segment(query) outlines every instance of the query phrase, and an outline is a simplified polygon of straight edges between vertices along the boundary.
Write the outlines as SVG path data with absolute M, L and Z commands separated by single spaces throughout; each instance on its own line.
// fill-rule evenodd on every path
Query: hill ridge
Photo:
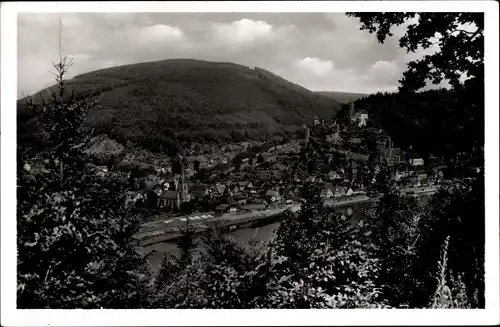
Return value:
M 274 134 L 281 134 L 295 130 L 315 117 L 332 118 L 340 108 L 340 103 L 330 98 L 320 95 L 264 69 L 257 67 L 251 68 L 239 64 L 227 62 L 215 62 L 191 59 L 169 59 L 164 60 L 111 67 L 78 75 L 67 81 L 67 94 L 73 92 L 83 96 L 92 94 L 100 97 L 100 105 L 89 113 L 87 123 L 101 133 L 119 139 L 149 146 L 166 142 L 173 137 L 198 141 L 238 140 L 243 138 L 258 139 L 265 139 Z M 33 119 L 20 100 L 18 104 L 18 119 L 25 122 Z M 55 85 L 39 92 L 31 97 L 34 101 L 38 101 L 39 95 L 55 91 Z
M 331 98 L 342 104 L 355 101 L 362 98 L 368 97 L 371 93 L 368 93 L 346 92 L 342 91 L 316 91 L 315 93 Z

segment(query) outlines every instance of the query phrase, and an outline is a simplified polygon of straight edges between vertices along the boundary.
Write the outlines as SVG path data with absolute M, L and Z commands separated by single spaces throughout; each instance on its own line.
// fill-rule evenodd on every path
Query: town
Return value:
M 250 216 L 264 217 L 301 205 L 301 189 L 305 183 L 312 183 L 321 187 L 320 197 L 329 203 L 346 202 L 351 203 L 364 202 L 371 185 L 375 184 L 382 170 L 389 172 L 388 181 L 406 193 L 435 191 L 444 178 L 445 167 L 437 157 L 431 157 L 427 162 L 418 154 L 395 146 L 390 136 L 370 118 L 366 110 L 355 108 L 355 103 L 349 103 L 347 119 L 315 119 L 296 133 L 294 140 L 253 144 L 249 141 L 229 145 L 225 148 L 191 149 L 173 158 L 154 159 L 145 173 L 127 172 L 135 190 L 127 192 L 126 205 L 147 213 L 141 238 L 150 239 L 156 235 L 163 235 L 168 228 L 172 229 L 173 222 L 181 223 L 189 221 L 197 222 L 216 217 L 246 218 Z M 123 162 L 116 164 L 112 161 L 108 166 L 97 166 L 97 173 L 104 178 L 116 172 Z

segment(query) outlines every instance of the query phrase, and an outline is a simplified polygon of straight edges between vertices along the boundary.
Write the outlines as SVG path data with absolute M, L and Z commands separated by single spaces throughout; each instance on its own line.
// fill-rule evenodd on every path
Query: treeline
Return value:
M 415 93 L 377 93 L 355 101 L 355 109 L 366 109 L 370 119 L 376 120 L 393 139 L 395 145 L 407 148 L 411 146 L 415 152 L 420 153 L 426 160 L 430 154 L 434 154 L 448 162 L 452 161 L 458 153 L 465 152 L 471 153 L 480 151 L 480 147 L 484 146 L 484 107 L 478 106 L 482 101 L 478 99 L 484 95 L 477 94 L 472 100 L 465 89 L 456 91 L 442 89 Z M 348 105 L 344 105 L 337 117 L 342 118 L 348 116 Z M 476 160 L 473 164 L 482 164 Z

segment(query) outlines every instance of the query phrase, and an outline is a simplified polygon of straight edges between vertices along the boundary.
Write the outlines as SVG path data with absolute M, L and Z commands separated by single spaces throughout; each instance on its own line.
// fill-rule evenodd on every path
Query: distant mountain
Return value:
M 334 99 L 313 92 L 260 68 L 253 69 L 232 63 L 211 62 L 186 59 L 175 59 L 113 67 L 84 74 L 67 81 L 68 94 L 74 90 L 76 94 L 98 96 L 100 105 L 90 112 L 87 123 L 101 133 L 107 134 L 115 138 L 149 145 L 156 145 L 172 138 L 206 141 L 215 140 L 235 140 L 246 137 L 257 139 L 264 139 L 273 134 L 296 129 L 304 123 L 309 122 L 316 116 L 326 118 L 332 117 L 342 105 Z M 27 127 L 34 120 L 23 100 L 18 101 L 18 121 L 24 125 L 24 132 L 28 133 L 33 130 Z M 41 95 L 47 98 L 48 92 L 53 92 L 57 89 L 53 86 L 30 97 L 34 101 L 39 101 Z
M 359 93 L 342 92 L 330 91 L 319 91 L 318 94 L 329 97 L 329 98 L 333 99 L 342 104 L 348 103 L 362 98 L 365 97 L 369 96 L 369 94 Z

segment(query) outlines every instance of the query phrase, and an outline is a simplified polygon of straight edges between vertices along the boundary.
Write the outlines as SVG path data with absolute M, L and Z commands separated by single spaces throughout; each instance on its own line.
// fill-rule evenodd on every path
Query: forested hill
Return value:
M 379 93 L 368 96 L 355 101 L 355 108 L 360 109 L 366 109 L 370 117 L 379 123 L 392 137 L 397 146 L 406 147 L 410 146 L 426 158 L 430 152 L 448 159 L 455 157 L 458 152 L 471 152 L 472 148 L 479 148 L 484 145 L 484 109 L 472 105 L 468 94 L 442 89 L 416 93 Z M 348 108 L 345 104 L 337 117 L 341 117 L 346 115 Z
M 203 141 L 240 139 L 244 137 L 255 138 L 265 138 L 272 134 L 294 129 L 315 117 L 331 118 L 341 106 L 337 101 L 310 91 L 262 69 L 257 68 L 253 69 L 232 63 L 223 63 L 183 59 L 178 59 L 127 65 L 105 69 L 84 74 L 67 81 L 68 95 L 74 90 L 74 94 L 100 96 L 99 106 L 90 112 L 87 123 L 96 128 L 98 133 L 106 133 L 116 138 L 129 140 L 137 143 L 157 146 L 167 141 L 174 135 L 179 139 L 186 139 Z M 33 127 L 29 122 L 33 117 L 27 109 L 23 98 L 18 105 L 19 134 L 30 133 Z M 40 94 L 46 98 L 48 93 L 57 90 L 53 87 L 31 97 L 35 101 L 40 101 Z
M 345 92 L 333 91 L 318 91 L 317 94 L 323 95 L 333 99 L 343 104 L 351 102 L 367 96 L 370 94 L 360 93 Z

